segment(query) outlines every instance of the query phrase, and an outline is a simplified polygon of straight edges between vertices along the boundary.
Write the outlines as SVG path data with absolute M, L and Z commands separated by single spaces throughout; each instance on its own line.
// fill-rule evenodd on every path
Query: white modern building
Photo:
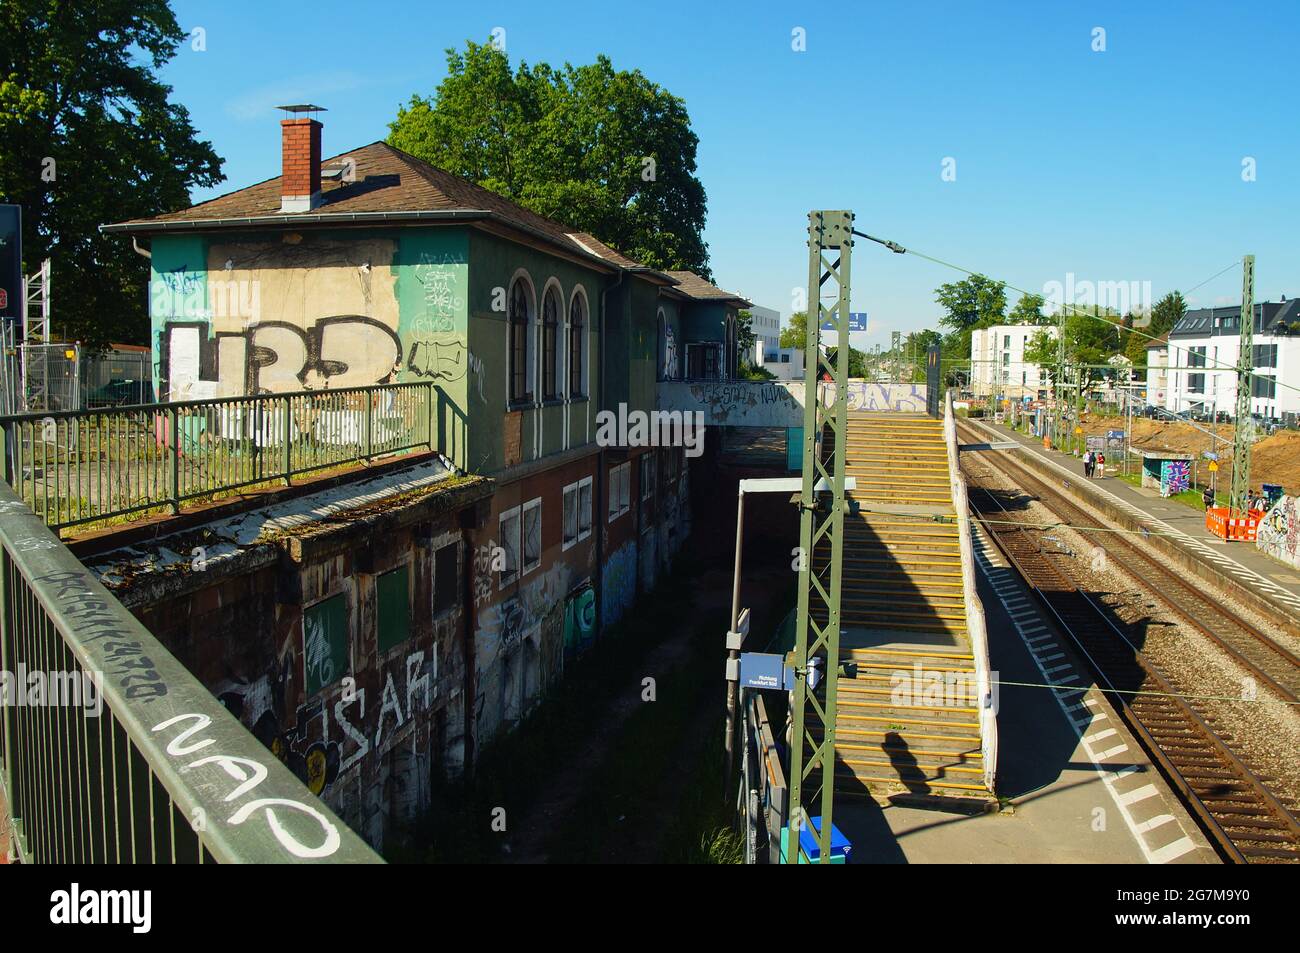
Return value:
M 780 326 L 781 314 L 775 310 L 759 306 L 751 306 L 749 310 L 752 316 L 751 329 L 755 337 L 755 352 L 753 360 L 755 366 L 764 366 L 767 362 L 767 355 L 779 349 Z
M 773 374 L 776 379 L 784 381 L 795 380 L 803 380 L 805 367 L 804 352 L 801 348 L 778 348 L 768 351 L 764 355 L 763 368 Z
M 1167 332 L 1148 344 L 1146 348 L 1147 359 L 1146 382 L 1146 402 L 1157 407 L 1166 408 L 1169 394 L 1169 336 Z
M 971 386 L 975 396 L 999 396 L 1009 399 L 1045 397 L 1048 386 L 1048 375 L 1039 365 L 1025 361 L 1025 353 L 1035 335 L 1045 331 L 1050 339 L 1056 340 L 1057 326 L 1019 325 L 999 325 L 972 331 L 971 348 L 972 367 Z
M 1240 306 L 1189 310 L 1168 334 L 1167 385 L 1163 407 L 1172 412 L 1212 415 L 1222 413 L 1235 416 L 1237 395 L 1236 366 L 1239 352 Z M 1300 413 L 1300 299 L 1278 302 L 1263 302 L 1255 305 L 1252 364 L 1254 371 L 1250 413 L 1276 421 Z

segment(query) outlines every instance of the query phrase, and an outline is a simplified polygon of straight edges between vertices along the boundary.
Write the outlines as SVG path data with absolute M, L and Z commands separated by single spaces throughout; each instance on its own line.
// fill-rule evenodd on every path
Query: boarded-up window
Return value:
M 384 652 L 406 641 L 410 636 L 409 590 L 408 567 L 404 565 L 377 577 L 377 601 L 378 605 L 377 624 L 379 652 Z
M 592 520 L 592 477 L 586 477 L 577 482 L 564 487 L 562 495 L 562 514 L 563 530 L 562 547 L 566 549 L 589 536 L 591 532 Z
M 540 565 L 542 545 L 541 528 L 541 499 L 537 498 L 525 504 L 522 509 L 522 573 L 527 573 Z
M 458 601 L 458 547 L 456 543 L 450 543 L 439 548 L 435 553 L 434 582 L 434 613 L 438 614 L 454 607 Z
M 500 579 L 499 584 L 502 588 L 517 579 L 519 571 L 520 541 L 520 512 L 517 506 L 501 514 L 499 522 L 499 542 L 501 549 Z
M 630 509 L 630 461 L 611 467 L 609 473 L 608 521 L 612 522 Z
M 304 608 L 303 617 L 303 650 L 306 693 L 311 696 L 340 679 L 349 671 L 347 606 L 345 596 L 341 593 Z

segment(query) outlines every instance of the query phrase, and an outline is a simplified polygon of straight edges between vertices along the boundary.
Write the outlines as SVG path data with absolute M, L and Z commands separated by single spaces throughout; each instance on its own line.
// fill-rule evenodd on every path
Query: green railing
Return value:
M 422 447 L 436 450 L 437 387 L 430 382 L 139 405 L 65 412 L 0 416 L 5 478 L 23 500 L 53 528 L 64 528 L 166 508 L 176 513 L 184 502 L 273 481 L 289 482 L 296 475 Z
M 10 696 L 0 707 L 0 796 L 12 821 L 11 837 L 19 860 L 30 863 L 381 862 L 377 854 L 326 807 L 195 679 L 98 581 L 7 486 L 0 486 L 0 671 L 10 673 Z

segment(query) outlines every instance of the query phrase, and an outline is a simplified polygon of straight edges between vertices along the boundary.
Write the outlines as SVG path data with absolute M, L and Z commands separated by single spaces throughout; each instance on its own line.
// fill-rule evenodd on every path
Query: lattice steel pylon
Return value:
M 1237 392 L 1234 443 L 1234 452 L 1230 504 L 1231 515 L 1245 515 L 1249 505 L 1250 474 L 1252 439 L 1251 401 L 1253 388 L 1253 332 L 1254 318 L 1253 299 L 1254 277 L 1254 255 L 1246 255 L 1243 260 L 1242 295 L 1240 319 L 1239 353 L 1237 365 Z
M 784 854 L 787 862 L 799 862 L 798 833 L 810 816 L 821 816 L 817 835 L 820 862 L 830 863 L 835 762 L 836 683 L 839 665 L 841 580 L 843 558 L 847 432 L 847 388 L 849 353 L 850 270 L 854 214 L 844 210 L 809 213 L 809 284 L 805 366 L 805 393 L 800 520 L 800 561 L 794 656 L 795 673 L 790 753 L 789 842 Z M 818 343 L 822 324 L 839 333 L 833 366 L 823 357 Z M 820 701 L 808 682 L 814 659 L 820 659 L 824 695 Z M 826 405 L 816 391 L 824 369 L 834 381 L 834 398 Z M 830 560 L 819 574 L 814 555 L 820 545 L 829 546 Z M 823 455 L 820 437 L 826 429 L 833 446 Z M 835 300 L 829 307 L 823 304 L 823 290 L 828 286 Z M 817 803 L 816 815 L 806 810 L 805 803 Z M 821 730 L 808 732 L 809 722 Z M 804 797 L 805 782 L 812 793 Z

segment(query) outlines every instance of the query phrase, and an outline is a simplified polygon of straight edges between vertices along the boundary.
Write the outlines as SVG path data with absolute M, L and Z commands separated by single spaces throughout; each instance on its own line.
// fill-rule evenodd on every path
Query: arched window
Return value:
M 528 370 L 529 364 L 529 290 L 526 283 L 521 277 L 513 283 L 508 304 L 508 316 L 509 336 L 508 349 L 510 402 L 523 402 L 531 399 Z
M 659 308 L 657 314 L 657 349 L 656 376 L 659 381 L 665 380 L 669 375 L 667 367 L 667 335 L 666 330 L 667 324 L 664 310 Z
M 557 346 L 560 302 L 557 289 L 553 287 L 547 289 L 543 302 L 542 351 L 543 385 L 542 390 L 543 398 L 554 399 L 562 396 L 559 383 L 559 363 L 560 352 Z
M 571 397 L 578 398 L 586 395 L 585 365 L 586 331 L 586 305 L 585 298 L 582 294 L 574 293 L 569 310 L 569 393 Z

